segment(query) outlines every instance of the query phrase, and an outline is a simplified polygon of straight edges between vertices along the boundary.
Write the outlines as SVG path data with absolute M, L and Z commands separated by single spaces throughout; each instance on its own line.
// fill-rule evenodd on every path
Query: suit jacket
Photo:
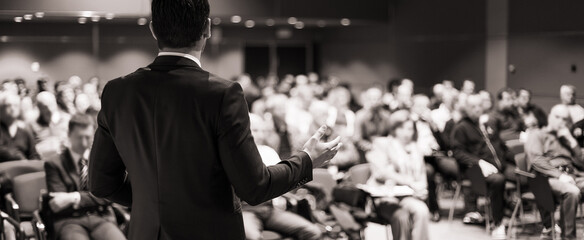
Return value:
M 312 179 L 312 161 L 306 153 L 301 152 L 273 166 L 267 167 L 263 164 L 250 131 L 248 111 L 242 89 L 238 83 L 222 79 L 203 70 L 194 62 L 186 58 L 173 56 L 159 56 L 152 64 L 129 75 L 110 81 L 104 88 L 102 98 L 102 108 L 98 116 L 98 125 L 89 162 L 89 187 L 95 196 L 104 197 L 120 204 L 133 206 L 129 234 L 129 239 L 245 239 L 239 197 L 254 206 L 300 186 Z
M 74 161 L 68 149 L 66 149 L 59 155 L 45 162 L 44 169 L 45 167 L 47 187 L 49 192 L 80 192 L 80 200 L 78 209 L 74 209 L 70 207 L 57 213 L 51 213 L 56 219 L 82 215 L 87 211 L 105 211 L 110 202 L 104 199 L 96 197 L 86 191 L 80 189 L 80 176 Z

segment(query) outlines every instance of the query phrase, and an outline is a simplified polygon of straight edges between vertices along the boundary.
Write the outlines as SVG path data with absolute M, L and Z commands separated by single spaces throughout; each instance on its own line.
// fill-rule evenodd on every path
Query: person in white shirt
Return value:
M 573 123 L 575 123 L 583 119 L 584 119 L 584 108 L 578 104 L 576 102 L 576 90 L 575 86 L 571 85 L 562 85 L 560 89 L 560 95 L 561 103 L 567 106 L 569 111 L 572 122 Z

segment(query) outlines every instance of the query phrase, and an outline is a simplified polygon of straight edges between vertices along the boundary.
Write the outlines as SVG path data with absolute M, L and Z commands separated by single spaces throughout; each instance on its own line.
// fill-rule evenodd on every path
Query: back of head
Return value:
M 165 47 L 174 48 L 189 48 L 195 46 L 196 42 L 200 40 L 203 36 L 210 10 L 209 4 L 207 0 L 152 0 L 151 10 L 152 12 L 152 27 L 158 41 L 159 48 Z
M 89 115 L 85 114 L 74 114 L 69 121 L 68 129 L 70 134 L 75 128 L 82 128 L 82 129 L 92 126 L 90 127 L 95 127 L 95 122 L 93 118 Z

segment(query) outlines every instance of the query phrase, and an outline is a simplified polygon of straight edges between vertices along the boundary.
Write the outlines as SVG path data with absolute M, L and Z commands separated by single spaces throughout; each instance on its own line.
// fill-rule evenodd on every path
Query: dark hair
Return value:
M 68 127 L 68 132 L 71 133 L 74 129 L 75 127 L 82 128 L 86 128 L 90 126 L 94 127 L 95 125 L 94 121 L 92 117 L 86 114 L 76 114 L 71 117 Z
M 388 92 L 393 92 L 393 89 L 399 87 L 401 84 L 403 79 L 399 78 L 393 78 L 388 80 L 387 89 Z
M 153 30 L 158 40 L 158 44 L 159 48 L 165 47 L 178 48 L 185 48 L 194 46 L 196 42 L 201 39 L 209 16 L 210 8 L 207 0 L 153 0 L 151 5 Z
M 512 95 L 516 94 L 516 91 L 511 88 L 506 87 L 498 91 L 497 96 L 497 100 L 501 100 L 502 98 L 503 93 L 510 93 L 508 94 Z

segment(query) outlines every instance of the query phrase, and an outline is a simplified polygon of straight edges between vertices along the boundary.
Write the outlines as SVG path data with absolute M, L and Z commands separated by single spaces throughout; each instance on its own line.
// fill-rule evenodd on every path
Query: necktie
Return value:
M 501 163 L 495 150 L 489 138 L 484 124 L 479 124 L 479 127 L 481 131 L 483 137 L 489 149 L 493 156 L 498 168 L 502 168 Z
M 88 160 L 82 157 L 79 162 L 80 172 L 80 190 L 83 191 L 87 190 L 88 166 Z

